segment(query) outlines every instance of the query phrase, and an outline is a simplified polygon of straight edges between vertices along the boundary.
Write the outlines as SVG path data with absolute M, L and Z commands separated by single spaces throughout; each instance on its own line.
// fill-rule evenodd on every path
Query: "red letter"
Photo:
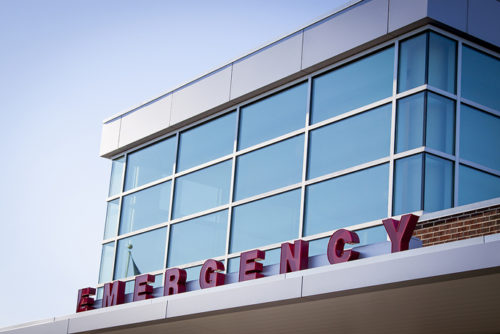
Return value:
M 111 306 L 122 304 L 124 301 L 125 282 L 119 281 L 111 283 L 106 283 L 104 286 L 102 303 L 102 307 L 106 307 Z
M 150 274 L 146 274 L 144 275 L 138 276 L 135 278 L 135 282 L 133 299 L 134 303 L 136 301 L 148 299 L 153 298 L 152 294 L 153 292 L 153 287 L 147 283 L 154 283 L 155 281 L 155 276 Z
M 186 291 L 186 286 L 185 286 L 187 275 L 184 269 L 173 268 L 169 269 L 165 272 L 164 285 L 164 296 L 182 293 Z
M 286 273 L 299 270 L 308 269 L 308 255 L 309 245 L 308 241 L 298 240 L 293 244 L 287 243 L 283 243 L 281 246 L 280 271 L 280 274 Z
M 328 259 L 331 264 L 339 263 L 357 259 L 360 253 L 352 250 L 344 250 L 345 243 L 353 244 L 354 243 L 359 243 L 359 239 L 358 235 L 354 232 L 343 229 L 340 229 L 333 233 L 329 241 L 327 249 L 327 255 Z
M 401 216 L 401 221 L 399 221 L 391 218 L 383 220 L 384 226 L 391 241 L 391 253 L 407 250 L 409 249 L 409 243 L 414 230 L 418 221 L 419 217 L 411 214 Z
M 91 310 L 93 309 L 94 299 L 89 296 L 95 295 L 96 291 L 95 288 L 88 287 L 83 289 L 78 290 L 78 295 L 76 312 L 81 312 Z
M 261 273 L 263 269 L 263 264 L 256 261 L 265 259 L 265 253 L 260 250 L 253 250 L 247 252 L 241 253 L 240 258 L 239 281 L 243 281 L 255 279 L 259 278 L 264 277 Z
M 225 279 L 225 274 L 221 273 L 225 269 L 222 262 L 213 260 L 214 259 L 208 259 L 203 265 L 200 271 L 199 283 L 201 289 L 224 285 Z

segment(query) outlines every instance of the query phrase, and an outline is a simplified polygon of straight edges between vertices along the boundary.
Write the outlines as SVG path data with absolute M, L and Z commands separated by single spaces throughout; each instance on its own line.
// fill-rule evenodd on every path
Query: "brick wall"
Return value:
M 421 239 L 424 247 L 442 243 L 471 238 L 491 234 L 500 233 L 500 205 L 497 205 L 489 207 L 434 219 L 418 223 L 413 235 Z

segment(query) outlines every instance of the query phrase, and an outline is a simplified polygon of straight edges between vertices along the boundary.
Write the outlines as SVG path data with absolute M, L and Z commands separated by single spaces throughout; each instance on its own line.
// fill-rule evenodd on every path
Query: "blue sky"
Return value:
M 300 27 L 340 6 L 347 0 L 164 1 L 154 0 L 135 1 L 127 0 L 0 0 L 0 176 L 0 248 L 2 300 L 0 304 L 0 328 L 18 323 L 74 313 L 78 288 L 97 285 L 97 281 L 110 168 L 110 162 L 98 156 L 102 123 L 103 119 L 150 99 Z

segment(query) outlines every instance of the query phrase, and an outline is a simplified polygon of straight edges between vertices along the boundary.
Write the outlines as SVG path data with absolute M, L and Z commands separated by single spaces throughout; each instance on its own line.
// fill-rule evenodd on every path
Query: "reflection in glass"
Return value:
M 398 86 L 398 92 L 402 92 L 419 86 L 425 84 L 426 66 L 426 52 L 427 34 L 425 33 L 404 41 L 400 43 L 399 54 Z
M 461 109 L 460 134 L 460 154 L 461 158 L 472 161 L 500 171 L 500 117 L 472 108 L 466 105 L 462 104 Z
M 429 63 L 428 74 L 429 76 L 428 81 L 429 85 L 442 89 L 451 93 L 455 93 L 456 61 L 456 53 L 457 45 L 456 41 L 450 39 L 436 33 L 430 32 L 429 35 Z
M 240 114 L 239 129 L 238 149 L 243 149 L 290 132 L 305 127 L 305 122 L 307 99 L 307 83 L 303 83 L 241 108 Z
M 452 155 L 454 154 L 455 138 L 455 103 L 454 101 L 428 91 L 427 100 L 426 131 L 426 146 Z
M 486 200 L 497 197 L 500 197 L 500 177 L 471 168 L 464 165 L 460 165 L 459 170 L 459 188 L 458 205 L 463 205 L 480 201 Z
M 177 160 L 177 172 L 182 171 L 195 166 L 215 159 L 224 156 L 233 152 L 235 136 L 236 117 L 236 113 L 234 112 L 225 115 L 192 128 L 180 133 L 178 157 Z
M 202 265 L 188 268 L 184 268 L 186 271 L 187 276 L 186 281 L 187 282 L 195 280 L 198 281 L 199 279 L 200 272 Z
M 396 153 L 397 153 L 423 146 L 424 116 L 425 93 L 421 92 L 401 99 L 397 101 L 396 130 Z
M 224 255 L 226 246 L 227 214 L 227 210 L 225 210 L 172 225 L 171 228 L 168 255 L 168 267 L 174 267 L 180 265 Z
M 111 175 L 108 196 L 113 196 L 119 194 L 122 190 L 122 182 L 123 170 L 125 162 L 125 157 L 120 157 L 120 158 L 113 160 L 112 165 Z
M 120 235 L 126 233 L 168 221 L 171 186 L 171 180 L 152 187 L 124 196 L 122 206 L 119 233 Z
M 302 177 L 304 142 L 304 136 L 300 135 L 240 156 L 237 158 L 234 200 L 238 200 L 296 183 L 300 182 Z
M 313 79 L 312 94 L 312 106 L 311 123 L 313 124 L 344 113 L 390 96 L 392 95 L 393 79 L 394 48 L 390 47 L 349 64 L 317 77 Z
M 127 161 L 125 183 L 125 190 L 131 189 L 167 176 L 172 174 L 175 157 L 176 146 L 175 137 L 172 137 L 136 151 L 127 155 Z
M 175 189 L 173 209 L 173 218 L 177 218 L 202 211 L 228 203 L 229 199 L 229 192 L 231 176 L 232 160 L 227 161 L 211 166 L 189 174 L 180 177 L 175 180 Z
M 423 158 L 422 154 L 419 154 L 396 160 L 395 163 L 393 205 L 393 214 L 396 215 L 417 211 L 422 209 L 421 200 L 422 202 L 422 176 Z
M 104 239 L 112 238 L 112 237 L 116 236 L 119 216 L 119 199 L 115 199 L 115 200 L 108 202 L 107 205 L 106 219 L 105 224 Z
M 309 152 L 308 179 L 316 177 L 384 157 L 390 154 L 391 104 L 380 107 L 328 125 L 315 130 L 311 131 L 309 141 Z
M 464 45 L 462 49 L 462 78 L 461 89 L 463 97 L 494 109 L 500 110 L 500 60 L 492 56 L 483 53 Z
M 440 158 L 426 153 L 425 158 L 425 180 L 424 211 L 429 212 L 438 211 L 452 207 L 453 203 L 453 199 L 454 165 L 452 161 Z
M 300 189 L 295 190 L 235 207 L 234 206 L 233 210 L 230 245 L 230 253 L 237 252 L 275 243 L 296 238 L 298 237 L 300 206 Z
M 388 185 L 389 177 L 388 163 L 363 170 L 311 185 L 306 188 L 305 218 L 304 227 L 306 236 L 328 231 L 356 224 L 383 218 L 387 216 Z
M 99 283 L 108 282 L 112 281 L 112 273 L 113 265 L 114 249 L 115 247 L 114 242 L 103 244 L 102 249 L 100 266 L 99 279 Z
M 119 240 L 116 255 L 114 280 L 151 272 L 157 270 L 164 269 L 165 244 L 166 238 L 166 227 Z

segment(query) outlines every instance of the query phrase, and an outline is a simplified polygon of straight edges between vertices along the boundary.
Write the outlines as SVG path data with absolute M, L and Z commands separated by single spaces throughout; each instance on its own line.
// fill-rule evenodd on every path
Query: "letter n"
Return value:
M 281 274 L 301 270 L 308 269 L 308 257 L 309 245 L 308 241 L 296 240 L 294 244 L 286 243 L 281 244 L 280 273 Z

